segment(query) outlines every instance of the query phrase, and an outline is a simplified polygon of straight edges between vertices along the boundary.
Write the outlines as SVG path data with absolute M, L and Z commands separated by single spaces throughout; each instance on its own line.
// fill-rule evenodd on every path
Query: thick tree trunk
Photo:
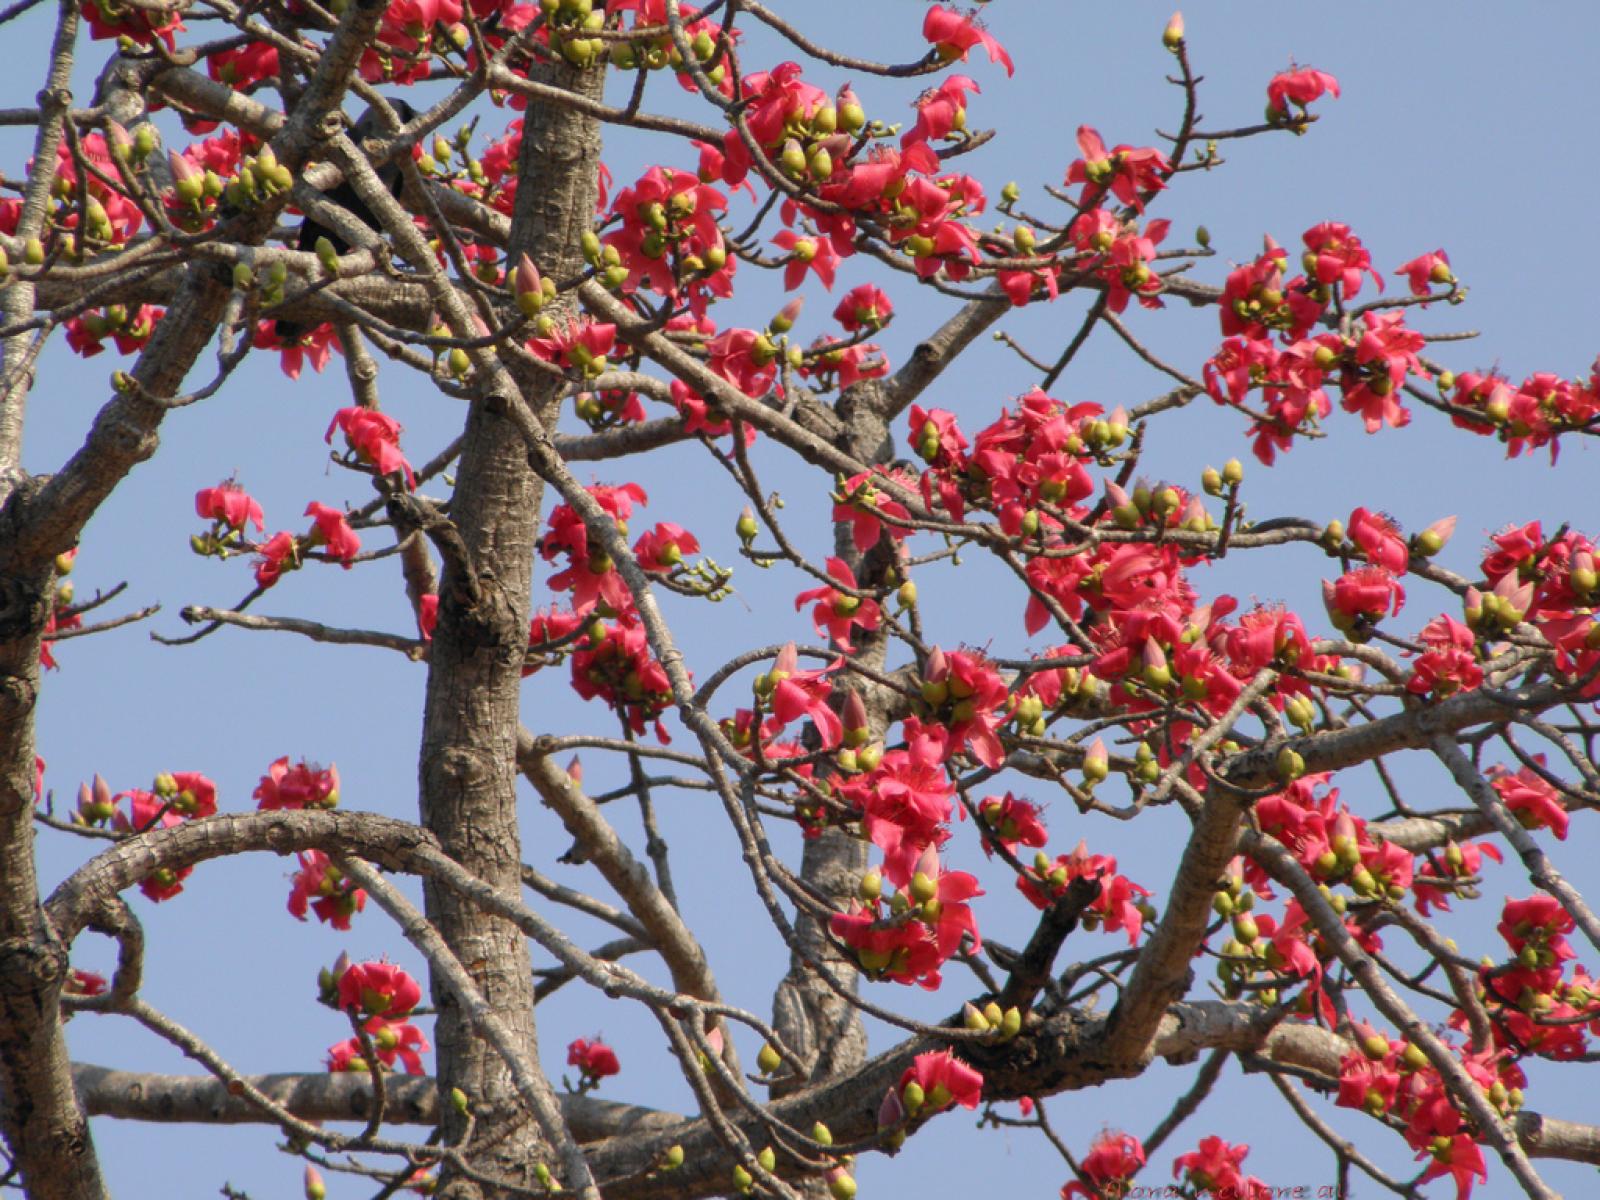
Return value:
M 511 895 L 520 892 L 520 836 L 516 816 L 516 754 L 522 662 L 527 644 L 531 577 L 544 485 L 529 467 L 526 445 L 499 398 L 479 398 L 469 412 L 451 512 L 468 554 L 466 563 L 446 563 L 441 586 L 440 620 L 432 645 L 420 763 L 421 820 L 462 865 Z M 600 141 L 598 122 L 563 107 L 531 105 L 526 113 L 510 254 L 513 262 L 524 252 L 556 280 L 569 279 L 582 269 L 581 235 L 590 225 L 596 204 Z M 448 994 L 436 987 L 438 1072 L 442 1085 L 488 1101 L 497 1118 L 479 1122 L 471 1155 L 478 1168 L 512 1183 L 536 1187 L 535 1168 L 549 1153 L 534 1122 L 517 1104 L 506 1065 L 473 1029 Z M 538 1059 L 530 956 L 523 933 L 442 889 L 426 888 L 427 913 L 531 1062 Z M 529 408 L 547 425 L 553 424 L 559 384 L 545 375 L 518 378 Z M 543 80 L 598 97 L 604 73 L 549 69 Z M 468 1179 L 450 1179 L 445 1194 L 456 1198 L 485 1194 Z M 461 1130 L 447 1125 L 446 1136 L 453 1140 Z

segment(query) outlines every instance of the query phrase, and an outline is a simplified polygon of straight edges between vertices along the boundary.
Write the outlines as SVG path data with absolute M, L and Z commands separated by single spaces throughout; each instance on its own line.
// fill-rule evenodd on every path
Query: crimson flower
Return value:
M 364 890 L 356 887 L 333 866 L 328 855 L 318 850 L 308 850 L 297 853 L 301 868 L 292 878 L 292 886 L 287 905 L 288 911 L 300 921 L 305 921 L 308 908 L 316 913 L 319 921 L 329 924 L 336 930 L 349 930 L 352 916 L 364 909 L 366 898 Z
M 104 993 L 109 985 L 103 976 L 96 973 L 73 968 L 63 988 L 64 994 L 88 997 L 92 997 Z
M 1454 285 L 1455 278 L 1451 270 L 1449 257 L 1442 248 L 1422 255 L 1396 267 L 1396 272 L 1407 275 L 1410 291 L 1415 296 L 1425 296 L 1431 293 L 1432 285 Z
M 338 984 L 338 1004 L 341 1009 L 358 1011 L 368 1016 L 402 1018 L 421 1001 L 421 989 L 417 981 L 406 972 L 394 964 L 381 961 L 369 961 L 350 966 L 340 977 Z
M 901 1076 L 899 1088 L 904 1109 L 912 1116 L 930 1115 L 955 1104 L 974 1110 L 981 1100 L 983 1077 L 980 1072 L 957 1059 L 948 1051 L 920 1053 Z
M 214 815 L 217 809 L 216 784 L 199 772 L 177 772 L 158 775 L 154 782 L 154 791 L 178 816 L 186 818 L 201 818 Z
M 330 556 L 340 561 L 346 569 L 350 568 L 353 559 L 360 551 L 360 539 L 351 528 L 344 512 L 314 501 L 308 505 L 304 515 L 314 517 L 315 527 L 310 540 L 313 545 L 325 545 Z
M 165 799 L 151 792 L 134 789 L 115 795 L 113 802 L 119 804 L 125 797 L 130 803 L 126 814 L 118 807 L 112 821 L 113 830 L 126 835 L 140 834 L 152 829 L 167 828 L 181 824 L 183 819 Z M 191 873 L 193 868 L 186 866 L 178 868 L 161 868 L 142 879 L 139 884 L 141 892 L 153 902 L 160 903 L 183 892 L 183 882 Z
M 300 565 L 298 557 L 298 546 L 294 535 L 287 531 L 281 531 L 257 547 L 258 557 L 254 572 L 257 585 L 264 588 L 274 586 L 284 571 L 295 569 Z
M 1198 1192 L 1210 1192 L 1246 1200 L 1270 1200 L 1271 1190 L 1256 1178 L 1242 1176 L 1238 1166 L 1250 1151 L 1247 1144 L 1232 1146 L 1220 1137 L 1209 1136 L 1202 1139 L 1197 1150 L 1177 1157 L 1174 1161 L 1173 1176 L 1185 1175 L 1187 1184 Z
M 293 380 L 298 380 L 304 365 L 308 362 L 316 372 L 320 373 L 331 359 L 334 350 L 342 350 L 336 330 L 331 323 L 325 322 L 300 332 L 296 340 L 284 341 L 278 334 L 277 323 L 271 320 L 262 320 L 257 326 L 252 342 L 254 348 L 280 351 L 280 367 L 284 374 Z
M 1172 169 L 1165 156 L 1153 147 L 1137 148 L 1123 143 L 1108 151 L 1098 131 L 1083 124 L 1077 130 L 1077 141 L 1082 157 L 1070 164 L 1065 183 L 1085 185 L 1079 201 L 1080 207 L 1108 190 L 1121 202 L 1143 211 L 1142 192 L 1163 190 L 1164 178 Z
M 1014 63 L 1002 45 L 980 25 L 975 17 L 961 14 L 942 5 L 934 5 L 926 14 L 922 31 L 923 37 L 931 43 L 944 61 L 960 60 L 966 61 L 972 48 L 981 46 L 987 53 L 991 62 L 1001 63 L 1010 75 L 1014 74 Z
M 641 568 L 649 572 L 667 573 L 683 562 L 685 555 L 699 553 L 700 546 L 695 536 L 676 523 L 661 522 L 639 538 L 632 550 Z
M 1550 828 L 1558 840 L 1566 840 L 1570 818 L 1559 793 L 1543 777 L 1527 766 L 1512 774 L 1504 766 L 1490 769 L 1489 776 L 1496 791 L 1526 829 Z M 1545 757 L 1537 754 L 1533 760 L 1542 766 Z
M 838 747 L 844 731 L 839 716 L 826 702 L 832 686 L 824 677 L 833 667 L 810 671 L 798 670 L 797 646 L 791 641 L 781 649 L 770 672 L 756 682 L 769 695 L 774 716 L 785 725 L 806 715 L 811 718 L 824 747 L 830 749 Z
M 996 843 L 1012 853 L 1019 844 L 1037 849 L 1046 845 L 1048 838 L 1046 830 L 1039 818 L 1039 810 L 1033 803 L 1015 798 L 1011 792 L 1000 797 L 994 796 L 985 797 L 980 804 L 979 813 L 989 831 L 982 843 L 986 854 L 991 854 Z
M 1381 567 L 1368 565 L 1345 573 L 1335 582 L 1322 581 L 1324 603 L 1331 622 L 1336 628 L 1358 640 L 1364 640 L 1369 630 L 1386 616 L 1397 614 L 1404 604 L 1405 590 L 1390 572 Z
M 1276 74 L 1268 83 L 1268 109 L 1284 116 L 1289 116 L 1289 103 L 1292 102 L 1303 110 L 1306 106 L 1330 92 L 1337 99 L 1340 94 L 1338 81 L 1331 74 L 1311 68 L 1298 68 Z
M 1372 512 L 1364 507 L 1358 507 L 1352 513 L 1347 526 L 1347 535 L 1365 554 L 1368 560 L 1396 575 L 1404 574 L 1410 559 L 1410 550 L 1394 521 L 1385 514 Z
M 832 314 L 847 332 L 856 332 L 864 329 L 875 331 L 884 327 L 893 315 L 893 305 L 889 298 L 880 288 L 872 284 L 862 284 L 853 288 L 842 297 Z
M 849 638 L 852 628 L 858 626 L 870 632 L 877 629 L 881 618 L 880 606 L 875 600 L 852 595 L 832 587 L 825 586 L 802 592 L 796 596 L 795 605 L 797 611 L 808 602 L 815 602 L 812 612 L 814 627 L 819 634 L 826 633 L 840 650 L 848 652 L 854 650 Z M 826 563 L 827 574 L 838 584 L 853 593 L 858 587 L 854 574 L 843 560 L 831 556 Z
M 397 1059 L 403 1063 L 408 1074 L 420 1075 L 425 1073 L 420 1053 L 431 1049 L 423 1033 L 408 1022 L 374 1016 L 364 1023 L 363 1031 L 367 1033 L 382 1067 L 392 1069 Z M 361 1056 L 362 1050 L 359 1040 L 353 1037 L 330 1048 L 327 1053 L 327 1065 L 330 1072 L 368 1072 L 370 1066 Z
M 247 523 L 254 524 L 258 531 L 264 531 L 264 515 L 261 506 L 233 480 L 226 480 L 214 487 L 200 489 L 196 494 L 195 507 L 198 516 L 225 525 L 234 530 L 242 532 Z
M 209 55 L 207 59 L 207 69 L 211 79 L 239 90 L 248 90 L 255 84 L 279 74 L 280 66 L 277 48 L 266 42 L 252 41 L 243 46 Z
M 284 756 L 272 763 L 267 774 L 262 777 L 252 795 L 261 811 L 284 809 L 332 809 L 339 803 L 339 777 L 336 765 L 323 768 L 302 760 L 290 767 L 288 757 Z
M 373 409 L 354 406 L 338 410 L 325 433 L 325 441 L 330 442 L 336 429 L 343 433 L 349 448 L 359 460 L 374 467 L 379 475 L 388 475 L 397 471 L 404 475 L 408 488 L 415 488 L 415 474 L 399 447 L 399 438 L 403 428 L 393 417 Z
M 580 1071 L 586 1082 L 596 1083 L 603 1078 L 616 1075 L 620 1072 L 620 1063 L 614 1050 L 597 1036 L 592 1041 L 582 1038 L 575 1039 L 568 1047 L 567 1063 Z
M 1060 1193 L 1061 1200 L 1070 1200 L 1078 1195 L 1093 1200 L 1098 1196 L 1106 1200 L 1113 1200 L 1126 1194 L 1128 1183 L 1146 1163 L 1145 1151 L 1138 1137 L 1125 1133 L 1106 1130 L 1095 1139 L 1088 1154 L 1082 1160 L 1079 1179 L 1065 1184 Z

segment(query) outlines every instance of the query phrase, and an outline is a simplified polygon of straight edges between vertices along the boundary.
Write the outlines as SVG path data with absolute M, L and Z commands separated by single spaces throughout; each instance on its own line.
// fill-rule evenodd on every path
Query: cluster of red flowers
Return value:
M 197 771 L 158 774 L 150 790 L 133 789 L 113 795 L 104 780 L 97 774 L 93 784 L 80 787 L 75 821 L 87 826 L 101 825 L 109 821 L 113 831 L 128 837 L 155 829 L 175 827 L 188 820 L 201 819 L 215 814 L 217 807 L 215 783 Z M 160 903 L 183 892 L 183 882 L 192 872 L 192 866 L 174 868 L 162 867 L 140 881 L 140 890 L 148 899 Z M 125 811 L 121 806 L 125 799 L 128 805 Z
M 1181 1180 L 1186 1194 L 1242 1200 L 1270 1200 L 1275 1191 L 1259 1179 L 1242 1173 L 1241 1164 L 1250 1151 L 1247 1144 L 1232 1145 L 1218 1136 L 1202 1137 L 1196 1150 L 1174 1157 L 1172 1176 Z M 1146 1151 L 1140 1140 L 1133 1135 L 1108 1129 L 1096 1138 L 1078 1166 L 1078 1178 L 1065 1184 L 1060 1191 L 1061 1200 L 1083 1197 L 1087 1199 L 1116 1200 L 1131 1193 L 1134 1178 L 1146 1163 Z M 1149 1189 L 1153 1195 L 1160 1189 Z
M 409 1074 L 425 1074 L 420 1054 L 431 1048 L 424 1034 L 406 1019 L 421 1000 L 421 988 L 417 981 L 401 968 L 383 961 L 348 964 L 343 955 L 333 974 L 325 980 L 334 1006 L 362 1020 L 361 1029 L 378 1062 L 369 1062 L 360 1037 L 352 1037 L 327 1049 L 327 1067 L 330 1072 L 367 1072 L 373 1069 L 392 1069 L 398 1060 Z

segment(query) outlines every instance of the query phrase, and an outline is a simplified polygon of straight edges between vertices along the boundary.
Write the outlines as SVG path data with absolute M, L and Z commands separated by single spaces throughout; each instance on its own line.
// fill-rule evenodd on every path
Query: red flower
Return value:
M 338 1004 L 341 1009 L 360 1012 L 365 1015 L 401 1019 L 421 1001 L 421 989 L 416 980 L 396 965 L 380 961 L 369 961 L 350 966 L 340 977 L 338 984 Z
M 213 781 L 198 772 L 177 772 L 158 775 L 155 780 L 153 789 L 157 796 L 170 805 L 172 811 L 182 818 L 201 818 L 214 815 L 217 810 L 216 787 Z
M 215 53 L 207 57 L 207 70 L 212 79 L 238 90 L 248 90 L 252 85 L 279 74 L 280 66 L 277 48 L 266 42 L 253 41 L 243 46 Z
M 353 559 L 360 551 L 360 539 L 349 525 L 344 512 L 314 501 L 308 505 L 305 515 L 314 517 L 315 527 L 310 540 L 313 545 L 325 545 L 329 554 L 340 561 L 346 569 L 350 568 Z
M 806 715 L 811 718 L 824 747 L 830 749 L 839 746 L 843 731 L 840 717 L 826 702 L 832 686 L 824 677 L 831 668 L 809 671 L 798 670 L 797 646 L 791 641 L 781 649 L 770 672 L 757 680 L 757 686 L 769 695 L 774 716 L 784 725 Z
M 408 487 L 415 489 L 415 477 L 411 466 L 399 449 L 399 442 L 402 426 L 392 417 L 372 409 L 353 406 L 338 410 L 328 428 L 324 440 L 330 443 L 336 429 L 344 434 L 347 445 L 360 461 L 375 467 L 378 474 L 387 475 L 397 471 L 403 473 Z
M 728 330 L 707 342 L 708 364 L 711 370 L 736 386 L 749 397 L 759 398 L 769 390 L 776 374 L 778 350 L 767 336 L 748 329 Z
M 1064 1185 L 1060 1193 L 1061 1200 L 1070 1200 L 1077 1195 L 1090 1200 L 1099 1197 L 1108 1200 L 1125 1195 L 1127 1190 L 1125 1186 L 1146 1163 L 1146 1154 L 1138 1137 L 1125 1133 L 1106 1130 L 1095 1139 L 1088 1154 L 1083 1158 L 1080 1169 L 1081 1178 Z
M 593 1042 L 579 1037 L 568 1046 L 567 1065 L 578 1068 L 585 1080 L 595 1082 L 603 1078 L 616 1075 L 620 1072 L 620 1064 L 614 1049 L 599 1040 L 598 1034 Z
M 1435 1138 L 1432 1144 L 1417 1151 L 1417 1159 L 1430 1158 L 1429 1163 L 1422 1177 L 1423 1182 L 1449 1174 L 1457 1185 L 1457 1200 L 1467 1200 L 1471 1193 L 1474 1177 L 1487 1182 L 1487 1169 L 1481 1150 L 1471 1135 L 1466 1133 L 1458 1133 L 1453 1136 Z
M 1019 844 L 1037 849 L 1046 845 L 1048 839 L 1046 830 L 1039 818 L 1039 810 L 1033 803 L 1016 798 L 1008 791 L 1003 797 L 990 796 L 984 798 L 979 807 L 979 812 L 989 831 L 982 843 L 986 854 L 991 854 L 996 843 L 1012 853 Z
M 267 775 L 262 777 L 252 795 L 261 811 L 284 809 L 331 809 L 339 803 L 339 778 L 336 765 L 324 768 L 302 761 L 290 766 L 288 757 L 284 756 L 271 764 Z
M 1398 614 L 1404 602 L 1404 589 L 1390 572 L 1381 567 L 1369 565 L 1347 572 L 1332 584 L 1325 580 L 1322 584 L 1324 604 L 1334 628 L 1363 641 L 1369 630 L 1386 616 Z
M 1290 101 L 1304 110 L 1306 106 L 1330 92 L 1336 99 L 1340 94 L 1338 82 L 1331 74 L 1310 68 L 1299 68 L 1277 74 L 1269 83 L 1267 88 L 1269 109 L 1288 117 Z
M 1395 272 L 1407 274 L 1410 291 L 1416 296 L 1430 295 L 1433 284 L 1452 285 L 1456 282 L 1450 268 L 1448 255 L 1443 248 L 1420 256 L 1397 267 Z
M 150 792 L 134 789 L 114 796 L 114 804 L 125 798 L 130 802 L 127 815 L 119 808 L 114 815 L 112 825 L 115 831 L 129 835 L 140 834 L 152 829 L 167 828 L 180 824 L 183 819 L 166 800 Z M 160 868 L 141 880 L 139 886 L 142 893 L 153 902 L 160 903 L 183 892 L 182 881 L 192 873 L 192 867 Z
M 431 1048 L 423 1033 L 408 1022 L 389 1020 L 375 1016 L 364 1023 L 363 1029 L 369 1036 L 382 1068 L 392 1068 L 398 1058 L 403 1062 L 408 1074 L 420 1075 L 425 1073 L 420 1053 Z M 354 1037 L 329 1048 L 326 1059 L 329 1072 L 368 1072 L 369 1064 L 359 1056 L 362 1052 L 360 1042 Z
M 419 635 L 424 642 L 431 641 L 438 619 L 439 597 L 436 593 L 422 596 L 418 606 L 417 619 Z
M 1238 1166 L 1250 1151 L 1247 1143 L 1232 1147 L 1220 1137 L 1210 1136 L 1202 1139 L 1197 1150 L 1177 1157 L 1174 1162 L 1173 1173 L 1174 1178 L 1186 1173 L 1186 1183 L 1198 1192 L 1209 1192 L 1245 1200 L 1270 1200 L 1271 1190 L 1255 1178 L 1242 1176 Z
M 99 974 L 74 968 L 71 972 L 63 988 L 65 994 L 87 997 L 97 996 L 105 992 L 108 986 L 106 979 Z
M 281 351 L 280 365 L 283 373 L 293 380 L 298 380 L 304 365 L 308 362 L 318 374 L 325 368 L 335 349 L 342 349 L 334 325 L 328 322 L 300 331 L 297 340 L 285 342 L 278 336 L 276 321 L 262 320 L 257 326 L 252 343 L 257 349 Z
M 1396 575 L 1404 574 L 1409 563 L 1410 551 L 1396 524 L 1385 514 L 1372 512 L 1362 506 L 1352 512 L 1347 527 L 1347 536 L 1362 550 L 1369 561 Z
M 1122 203 L 1143 211 L 1142 192 L 1162 190 L 1165 186 L 1164 177 L 1171 173 L 1171 165 L 1159 151 L 1151 147 L 1137 148 L 1123 143 L 1108 151 L 1099 133 L 1090 126 L 1082 125 L 1077 130 L 1077 142 L 1083 157 L 1070 164 L 1065 182 L 1069 184 L 1085 184 L 1078 203 L 1082 206 L 1109 191 Z
M 639 538 L 632 550 L 641 568 L 650 572 L 667 573 L 682 563 L 685 555 L 698 553 L 701 547 L 694 535 L 680 526 L 672 523 L 661 522 Z
M 227 480 L 214 487 L 201 489 L 196 493 L 195 504 L 197 515 L 227 526 L 242 533 L 247 523 L 253 523 L 258 531 L 264 531 L 264 515 L 260 505 L 233 480 Z
M 1505 767 L 1495 767 L 1488 774 L 1496 791 L 1526 829 L 1550 828 L 1558 840 L 1566 840 L 1570 818 L 1559 792 L 1531 768 L 1524 767 L 1512 775 Z M 1543 766 L 1544 755 L 1535 755 L 1533 760 Z
M 948 1050 L 919 1054 L 914 1058 L 913 1065 L 902 1074 L 898 1088 L 906 1111 L 913 1116 L 930 1115 L 955 1104 L 974 1110 L 981 1100 L 983 1077 L 978 1071 L 957 1059 Z M 914 1084 L 916 1092 L 908 1091 Z
M 958 58 L 965 62 L 972 47 L 980 46 L 987 51 L 990 61 L 1001 63 L 1010 75 L 1014 74 L 1014 63 L 1004 47 L 982 28 L 975 17 L 964 15 L 936 4 L 926 14 L 922 31 L 923 37 L 932 44 L 943 60 L 948 62 Z
M 1429 649 L 1415 661 L 1412 677 L 1407 681 L 1407 690 L 1418 695 L 1431 693 L 1440 698 L 1446 697 L 1463 688 L 1469 690 L 1480 686 L 1484 673 L 1474 653 L 1476 637 L 1468 627 L 1446 615 L 1442 615 L 1427 623 L 1418 638 Z
M 285 571 L 299 567 L 298 548 L 294 534 L 282 530 L 257 548 L 259 556 L 255 568 L 255 578 L 258 586 L 264 588 L 273 586 Z
M 364 909 L 366 898 L 364 890 L 356 887 L 335 868 L 326 854 L 315 849 L 297 853 L 301 868 L 293 877 L 291 892 L 287 905 L 288 911 L 299 920 L 305 921 L 308 908 L 314 911 L 321 922 L 330 924 L 336 930 L 349 930 L 352 916 Z
M 802 237 L 785 228 L 773 237 L 774 244 L 790 253 L 785 263 L 784 285 L 786 290 L 793 290 L 801 285 L 808 271 L 814 272 L 825 288 L 831 290 L 835 278 L 839 257 L 830 240 Z
M 851 653 L 850 632 L 856 625 L 867 631 L 877 630 L 881 617 L 881 610 L 876 600 L 851 595 L 831 587 L 826 586 L 802 592 L 796 596 L 795 605 L 797 612 L 806 602 L 816 601 L 811 617 L 818 634 L 826 633 L 840 650 Z M 827 572 L 839 585 L 852 591 L 858 590 L 856 580 L 848 565 L 838 558 L 830 557 L 826 562 Z
M 847 332 L 856 332 L 864 329 L 875 331 L 884 327 L 893 315 L 893 305 L 889 298 L 881 289 L 871 284 L 862 284 L 853 288 L 842 297 L 833 314 Z

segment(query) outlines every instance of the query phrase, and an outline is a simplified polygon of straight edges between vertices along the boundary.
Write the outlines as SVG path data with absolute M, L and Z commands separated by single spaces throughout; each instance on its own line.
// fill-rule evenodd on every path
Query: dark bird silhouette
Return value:
M 379 222 L 348 181 L 341 181 L 337 186 L 323 193 L 327 200 L 338 205 L 371 229 L 379 229 Z M 302 222 L 295 243 L 297 251 L 313 252 L 319 238 L 326 237 L 337 253 L 342 255 L 351 249 L 350 244 L 335 231 L 307 216 Z M 359 148 L 366 139 L 388 133 L 385 124 L 377 111 L 370 106 L 350 128 L 350 137 Z M 392 195 L 398 198 L 403 186 L 401 168 L 391 160 L 377 169 L 378 177 Z M 280 319 L 275 324 L 275 334 L 285 343 L 298 341 L 306 328 L 300 323 Z M 404 100 L 394 99 L 388 102 L 403 123 L 408 123 L 418 115 L 416 110 Z

